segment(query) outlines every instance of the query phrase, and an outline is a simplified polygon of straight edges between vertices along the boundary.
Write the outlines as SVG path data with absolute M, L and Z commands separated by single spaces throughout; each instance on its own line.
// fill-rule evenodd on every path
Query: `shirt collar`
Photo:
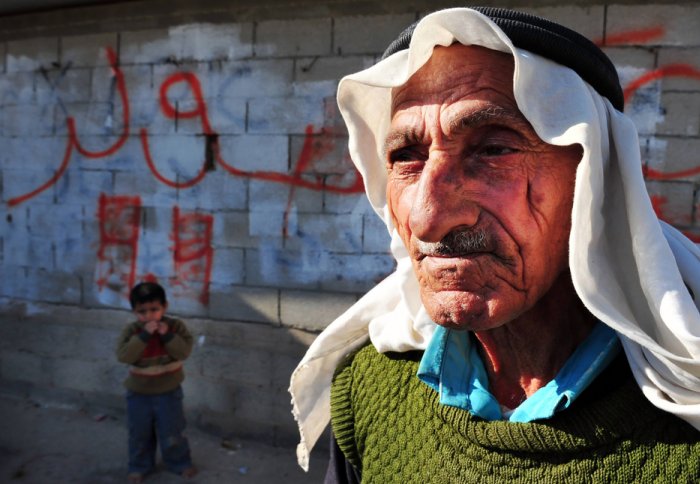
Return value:
M 568 408 L 578 396 L 609 364 L 619 352 L 620 347 L 617 335 L 611 328 L 599 322 L 569 358 L 555 378 L 528 398 L 505 417 L 497 400 L 489 391 L 488 377 L 476 347 L 467 331 L 458 331 L 437 327 L 435 332 L 424 353 L 418 369 L 418 378 L 439 393 L 440 403 L 464 409 L 486 420 L 507 420 L 515 422 L 528 422 L 538 419 L 550 418 L 555 412 Z

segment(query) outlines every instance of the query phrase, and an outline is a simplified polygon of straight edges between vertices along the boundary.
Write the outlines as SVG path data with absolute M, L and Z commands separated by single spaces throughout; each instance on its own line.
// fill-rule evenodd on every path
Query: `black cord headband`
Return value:
M 601 95 L 609 99 L 613 106 L 623 112 L 624 104 L 623 93 L 615 67 L 607 56 L 591 41 L 574 31 L 548 20 L 532 15 L 507 9 L 490 7 L 468 7 L 487 16 L 506 33 L 516 47 L 532 52 L 572 69 Z M 382 55 L 382 60 L 396 52 L 408 49 L 417 21 L 403 31 L 388 47 Z

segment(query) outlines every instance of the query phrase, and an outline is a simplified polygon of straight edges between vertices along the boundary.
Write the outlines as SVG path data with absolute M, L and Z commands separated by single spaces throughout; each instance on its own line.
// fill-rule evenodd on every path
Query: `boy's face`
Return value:
M 167 308 L 167 304 L 163 304 L 158 300 L 135 304 L 134 311 L 139 322 L 146 323 L 150 321 L 160 321 L 162 318 Z

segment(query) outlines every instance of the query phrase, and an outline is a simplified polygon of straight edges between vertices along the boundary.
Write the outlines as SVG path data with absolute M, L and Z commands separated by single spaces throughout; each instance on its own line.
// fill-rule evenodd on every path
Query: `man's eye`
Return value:
M 499 145 L 490 145 L 483 147 L 480 151 L 481 156 L 503 156 L 515 153 L 519 150 L 507 146 Z
M 414 147 L 407 147 L 391 151 L 388 156 L 388 160 L 392 163 L 408 162 L 417 161 L 422 161 L 425 157 L 420 150 Z

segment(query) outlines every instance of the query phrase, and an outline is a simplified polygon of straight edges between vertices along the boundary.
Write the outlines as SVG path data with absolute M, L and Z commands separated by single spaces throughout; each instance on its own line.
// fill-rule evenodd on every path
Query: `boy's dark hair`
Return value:
M 129 299 L 132 309 L 135 309 L 136 305 L 154 301 L 160 301 L 164 306 L 167 302 L 166 294 L 164 288 L 157 283 L 153 282 L 142 282 L 133 287 L 130 293 Z

